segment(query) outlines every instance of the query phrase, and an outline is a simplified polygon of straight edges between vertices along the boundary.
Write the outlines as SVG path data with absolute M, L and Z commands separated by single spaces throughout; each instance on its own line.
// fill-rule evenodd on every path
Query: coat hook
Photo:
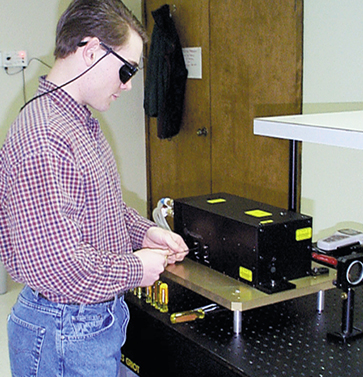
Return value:
M 170 16 L 171 18 L 173 14 L 176 13 L 177 8 L 175 4 L 174 3 L 171 7 L 170 14 Z

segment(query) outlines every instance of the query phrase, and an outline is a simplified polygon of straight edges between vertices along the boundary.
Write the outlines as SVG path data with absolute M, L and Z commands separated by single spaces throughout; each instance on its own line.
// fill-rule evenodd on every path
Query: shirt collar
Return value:
M 83 123 L 87 124 L 92 117 L 92 113 L 87 106 L 78 104 L 77 101 L 64 90 L 61 88 L 54 90 L 58 87 L 53 83 L 47 80 L 45 76 L 40 76 L 39 82 L 38 95 L 46 92 L 53 91 L 49 95 L 53 102 L 58 106 L 60 110 L 67 113 L 71 113 Z

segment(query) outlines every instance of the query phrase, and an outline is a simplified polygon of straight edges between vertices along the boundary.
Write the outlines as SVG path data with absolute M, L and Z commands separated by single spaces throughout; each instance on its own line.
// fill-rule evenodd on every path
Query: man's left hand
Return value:
M 169 252 L 166 260 L 168 264 L 172 264 L 176 262 L 182 261 L 188 253 L 188 248 L 181 236 L 171 231 L 158 227 L 152 227 L 148 229 L 148 230 L 144 238 L 143 243 L 143 248 L 147 248 L 168 250 Z

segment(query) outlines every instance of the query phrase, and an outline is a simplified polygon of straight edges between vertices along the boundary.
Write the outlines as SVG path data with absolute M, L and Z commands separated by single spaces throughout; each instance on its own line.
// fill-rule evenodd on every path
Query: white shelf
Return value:
M 255 118 L 254 123 L 254 134 L 264 136 L 315 143 L 357 149 L 363 149 L 363 111 L 351 111 L 349 112 L 342 112 L 313 114 Z

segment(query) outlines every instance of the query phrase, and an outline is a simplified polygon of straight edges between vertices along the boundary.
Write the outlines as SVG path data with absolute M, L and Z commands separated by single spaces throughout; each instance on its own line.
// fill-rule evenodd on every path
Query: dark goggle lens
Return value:
M 137 73 L 138 69 L 135 67 L 129 66 L 126 64 L 125 64 L 120 68 L 119 73 L 120 81 L 124 84 L 125 84 Z

